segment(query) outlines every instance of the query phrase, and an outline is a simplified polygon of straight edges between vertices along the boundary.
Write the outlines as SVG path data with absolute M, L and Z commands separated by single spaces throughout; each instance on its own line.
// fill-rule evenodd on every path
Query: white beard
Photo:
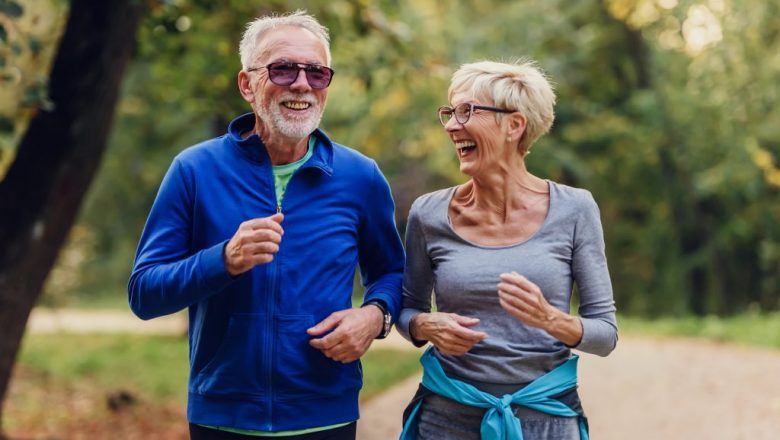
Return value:
M 323 114 L 324 108 L 320 107 L 316 98 L 312 95 L 307 93 L 303 94 L 285 93 L 274 102 L 261 101 L 259 105 L 262 119 L 270 131 L 286 138 L 295 139 L 301 139 L 311 134 L 319 125 Z M 311 105 L 307 111 L 299 117 L 288 117 L 282 114 L 280 107 L 283 101 L 302 101 L 307 102 Z

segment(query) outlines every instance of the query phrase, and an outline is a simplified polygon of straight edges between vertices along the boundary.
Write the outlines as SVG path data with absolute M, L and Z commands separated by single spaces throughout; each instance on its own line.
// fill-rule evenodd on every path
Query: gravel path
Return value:
M 583 353 L 580 360 L 580 393 L 590 422 L 592 438 L 599 440 L 701 439 L 718 440 L 767 440 L 780 438 L 780 351 L 736 346 L 689 339 L 655 339 L 623 336 L 614 352 L 606 359 Z M 68 310 L 54 311 L 36 308 L 31 316 L 27 329 L 33 332 L 104 332 L 186 333 L 186 315 L 180 314 L 143 322 L 127 311 L 104 312 Z M 402 410 L 416 389 L 420 377 L 413 377 L 362 405 L 357 440 L 389 440 L 398 438 Z M 417 350 L 394 332 L 388 339 L 374 342 L 372 348 L 395 348 Z
M 680 439 L 767 440 L 780 438 L 780 351 L 750 348 L 685 339 L 657 339 L 622 337 L 617 349 L 607 359 L 582 353 L 580 361 L 580 394 L 590 422 L 591 437 L 598 440 L 673 440 Z M 371 400 L 364 405 L 358 431 L 358 440 L 398 439 L 402 410 L 416 389 L 419 380 L 416 376 L 400 384 L 395 388 Z

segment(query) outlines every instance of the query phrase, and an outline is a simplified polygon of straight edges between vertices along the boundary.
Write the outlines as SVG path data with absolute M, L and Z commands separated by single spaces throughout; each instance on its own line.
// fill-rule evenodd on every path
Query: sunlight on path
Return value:
M 650 339 L 622 338 L 617 349 L 608 359 L 583 354 L 580 365 L 581 393 L 594 438 L 607 440 L 680 439 L 766 440 L 777 439 L 780 425 L 780 351 L 721 344 L 691 339 Z
M 27 323 L 27 331 L 34 333 L 51 333 L 56 332 L 79 333 L 128 333 L 151 334 L 168 334 L 181 335 L 187 333 L 187 318 L 185 312 L 144 321 L 132 314 L 131 310 L 91 310 L 34 308 Z
M 767 440 L 779 438 L 780 424 L 780 351 L 744 347 L 687 339 L 652 339 L 622 336 L 616 351 L 606 359 L 581 353 L 580 366 L 580 392 L 590 423 L 592 438 L 600 440 L 687 440 L 691 439 L 730 440 Z M 362 405 L 357 440 L 374 440 L 397 439 L 400 432 L 401 413 L 416 389 L 420 377 L 414 377 Z
M 780 428 L 780 351 L 721 344 L 691 339 L 654 339 L 622 336 L 616 351 L 606 359 L 582 353 L 580 363 L 580 393 L 590 422 L 592 437 L 601 440 L 699 439 L 722 440 L 747 439 L 752 440 L 777 439 Z M 115 310 L 88 311 L 68 309 L 34 309 L 28 324 L 28 330 L 35 333 L 58 332 L 129 332 L 151 334 L 186 334 L 186 314 L 181 313 L 148 321 L 141 321 L 129 311 Z M 358 440 L 390 440 L 399 437 L 402 410 L 416 390 L 419 380 L 417 375 L 361 405 L 361 419 L 358 425 Z M 407 349 L 421 352 L 394 332 L 385 340 L 375 341 L 371 349 Z

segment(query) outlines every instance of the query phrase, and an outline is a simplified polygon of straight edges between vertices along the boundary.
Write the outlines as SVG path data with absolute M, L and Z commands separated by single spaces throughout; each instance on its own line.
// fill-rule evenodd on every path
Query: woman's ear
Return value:
M 237 80 L 240 93 L 244 100 L 250 103 L 254 102 L 254 93 L 251 88 L 250 77 L 248 72 L 241 70 L 238 74 Z
M 508 124 L 508 131 L 507 135 L 508 139 L 514 142 L 519 142 L 520 139 L 525 131 L 527 123 L 527 119 L 522 113 L 518 112 L 514 112 L 507 115 L 506 119 Z

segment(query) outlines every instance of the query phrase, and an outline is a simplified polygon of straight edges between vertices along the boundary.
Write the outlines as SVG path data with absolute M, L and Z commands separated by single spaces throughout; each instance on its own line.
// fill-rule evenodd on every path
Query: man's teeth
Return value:
M 291 109 L 298 110 L 302 110 L 306 109 L 310 107 L 310 104 L 306 102 L 294 102 L 288 101 L 283 103 L 284 106 Z

